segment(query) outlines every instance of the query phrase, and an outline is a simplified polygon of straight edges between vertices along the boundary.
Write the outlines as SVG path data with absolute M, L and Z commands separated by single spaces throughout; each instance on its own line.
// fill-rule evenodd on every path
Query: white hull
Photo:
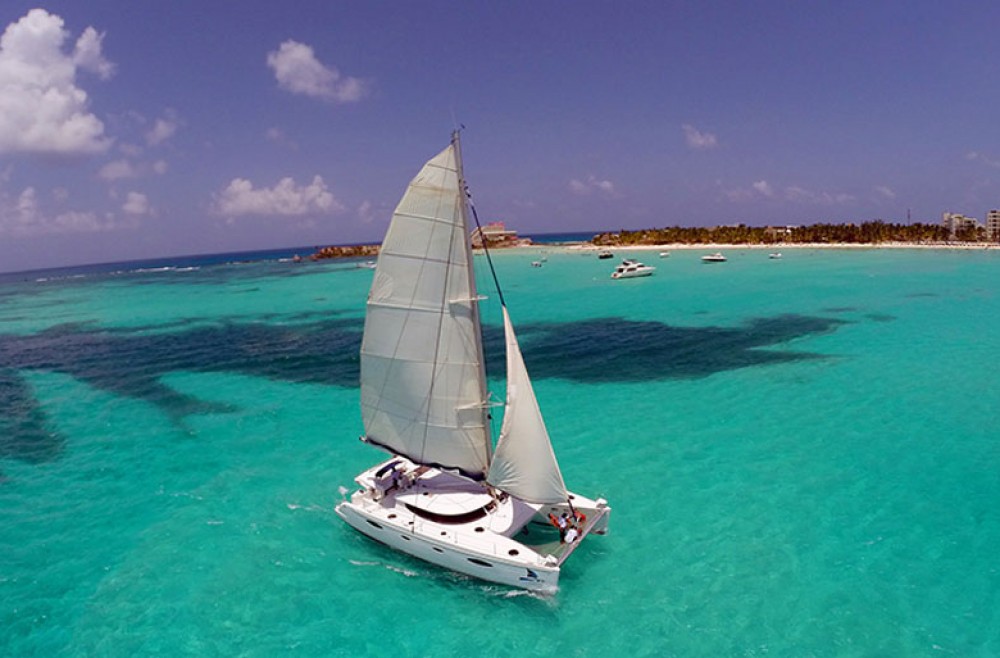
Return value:
M 621 273 L 616 272 L 611 275 L 613 279 L 635 278 L 653 275 L 655 268 L 650 267 L 645 269 Z
M 335 507 L 336 514 L 359 532 L 394 549 L 450 570 L 495 583 L 551 594 L 557 590 L 561 564 L 588 533 L 606 533 L 610 508 L 601 500 L 594 501 L 573 495 L 574 507 L 587 516 L 580 525 L 581 537 L 571 544 L 560 542 L 558 531 L 547 522 L 550 511 L 558 515 L 569 510 L 566 505 L 532 505 L 509 496 L 495 500 L 482 485 L 437 470 L 417 466 L 405 460 L 393 459 L 363 472 L 356 479 L 361 488 Z M 398 472 L 406 474 L 398 485 L 386 490 L 378 481 L 377 472 L 393 462 L 399 462 Z

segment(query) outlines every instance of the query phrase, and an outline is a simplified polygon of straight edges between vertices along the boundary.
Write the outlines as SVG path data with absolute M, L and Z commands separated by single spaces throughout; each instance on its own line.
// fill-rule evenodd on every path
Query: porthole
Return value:
M 484 532 L 484 528 L 482 527 L 476 527 L 475 530 L 475 532 L 480 533 Z
M 397 516 L 395 513 L 392 513 L 388 515 L 389 520 L 390 519 L 394 519 L 398 517 Z
M 519 555 L 519 551 L 516 549 L 510 549 L 509 551 L 509 555 L 511 556 L 515 556 Z
M 445 552 L 441 549 L 437 547 L 432 547 L 434 551 L 438 552 L 439 553 L 443 553 Z
M 408 536 L 404 535 L 400 535 L 400 537 L 404 540 L 409 541 L 412 539 Z
M 382 526 L 375 522 L 368 519 L 366 519 L 367 523 L 368 523 L 372 526 L 378 529 L 382 529 Z

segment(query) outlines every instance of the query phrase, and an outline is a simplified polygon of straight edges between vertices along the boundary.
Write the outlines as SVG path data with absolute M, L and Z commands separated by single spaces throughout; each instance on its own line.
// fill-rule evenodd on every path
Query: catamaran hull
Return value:
M 335 511 L 343 520 L 360 533 L 391 548 L 441 567 L 486 581 L 543 593 L 553 593 L 557 590 L 560 571 L 559 566 L 549 567 L 506 561 L 491 554 L 469 550 L 451 543 L 440 541 L 429 535 L 389 524 L 386 519 L 366 513 L 363 508 L 347 500 L 336 506 Z

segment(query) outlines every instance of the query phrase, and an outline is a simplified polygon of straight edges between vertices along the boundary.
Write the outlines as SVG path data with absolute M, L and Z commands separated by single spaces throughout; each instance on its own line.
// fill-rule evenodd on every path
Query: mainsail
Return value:
M 361 406 L 367 441 L 417 462 L 459 470 L 480 480 L 489 469 L 491 445 L 487 419 L 487 398 L 476 288 L 474 281 L 458 137 L 443 151 L 426 163 L 410 184 L 395 211 L 382 247 L 369 296 L 361 355 Z
M 507 358 L 507 398 L 504 418 L 496 450 L 487 480 L 493 486 L 526 501 L 537 503 L 556 503 L 567 500 L 568 495 L 521 353 L 507 309 L 503 308 Z

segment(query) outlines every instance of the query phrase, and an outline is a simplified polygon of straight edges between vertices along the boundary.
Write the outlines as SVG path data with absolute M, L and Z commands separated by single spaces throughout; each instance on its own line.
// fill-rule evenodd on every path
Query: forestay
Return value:
M 382 247 L 368 301 L 361 355 L 361 408 L 368 441 L 420 463 L 457 469 L 473 477 L 483 478 L 489 466 L 491 445 L 487 421 L 485 377 L 474 279 L 459 150 L 454 142 L 425 165 L 410 184 L 395 211 Z

